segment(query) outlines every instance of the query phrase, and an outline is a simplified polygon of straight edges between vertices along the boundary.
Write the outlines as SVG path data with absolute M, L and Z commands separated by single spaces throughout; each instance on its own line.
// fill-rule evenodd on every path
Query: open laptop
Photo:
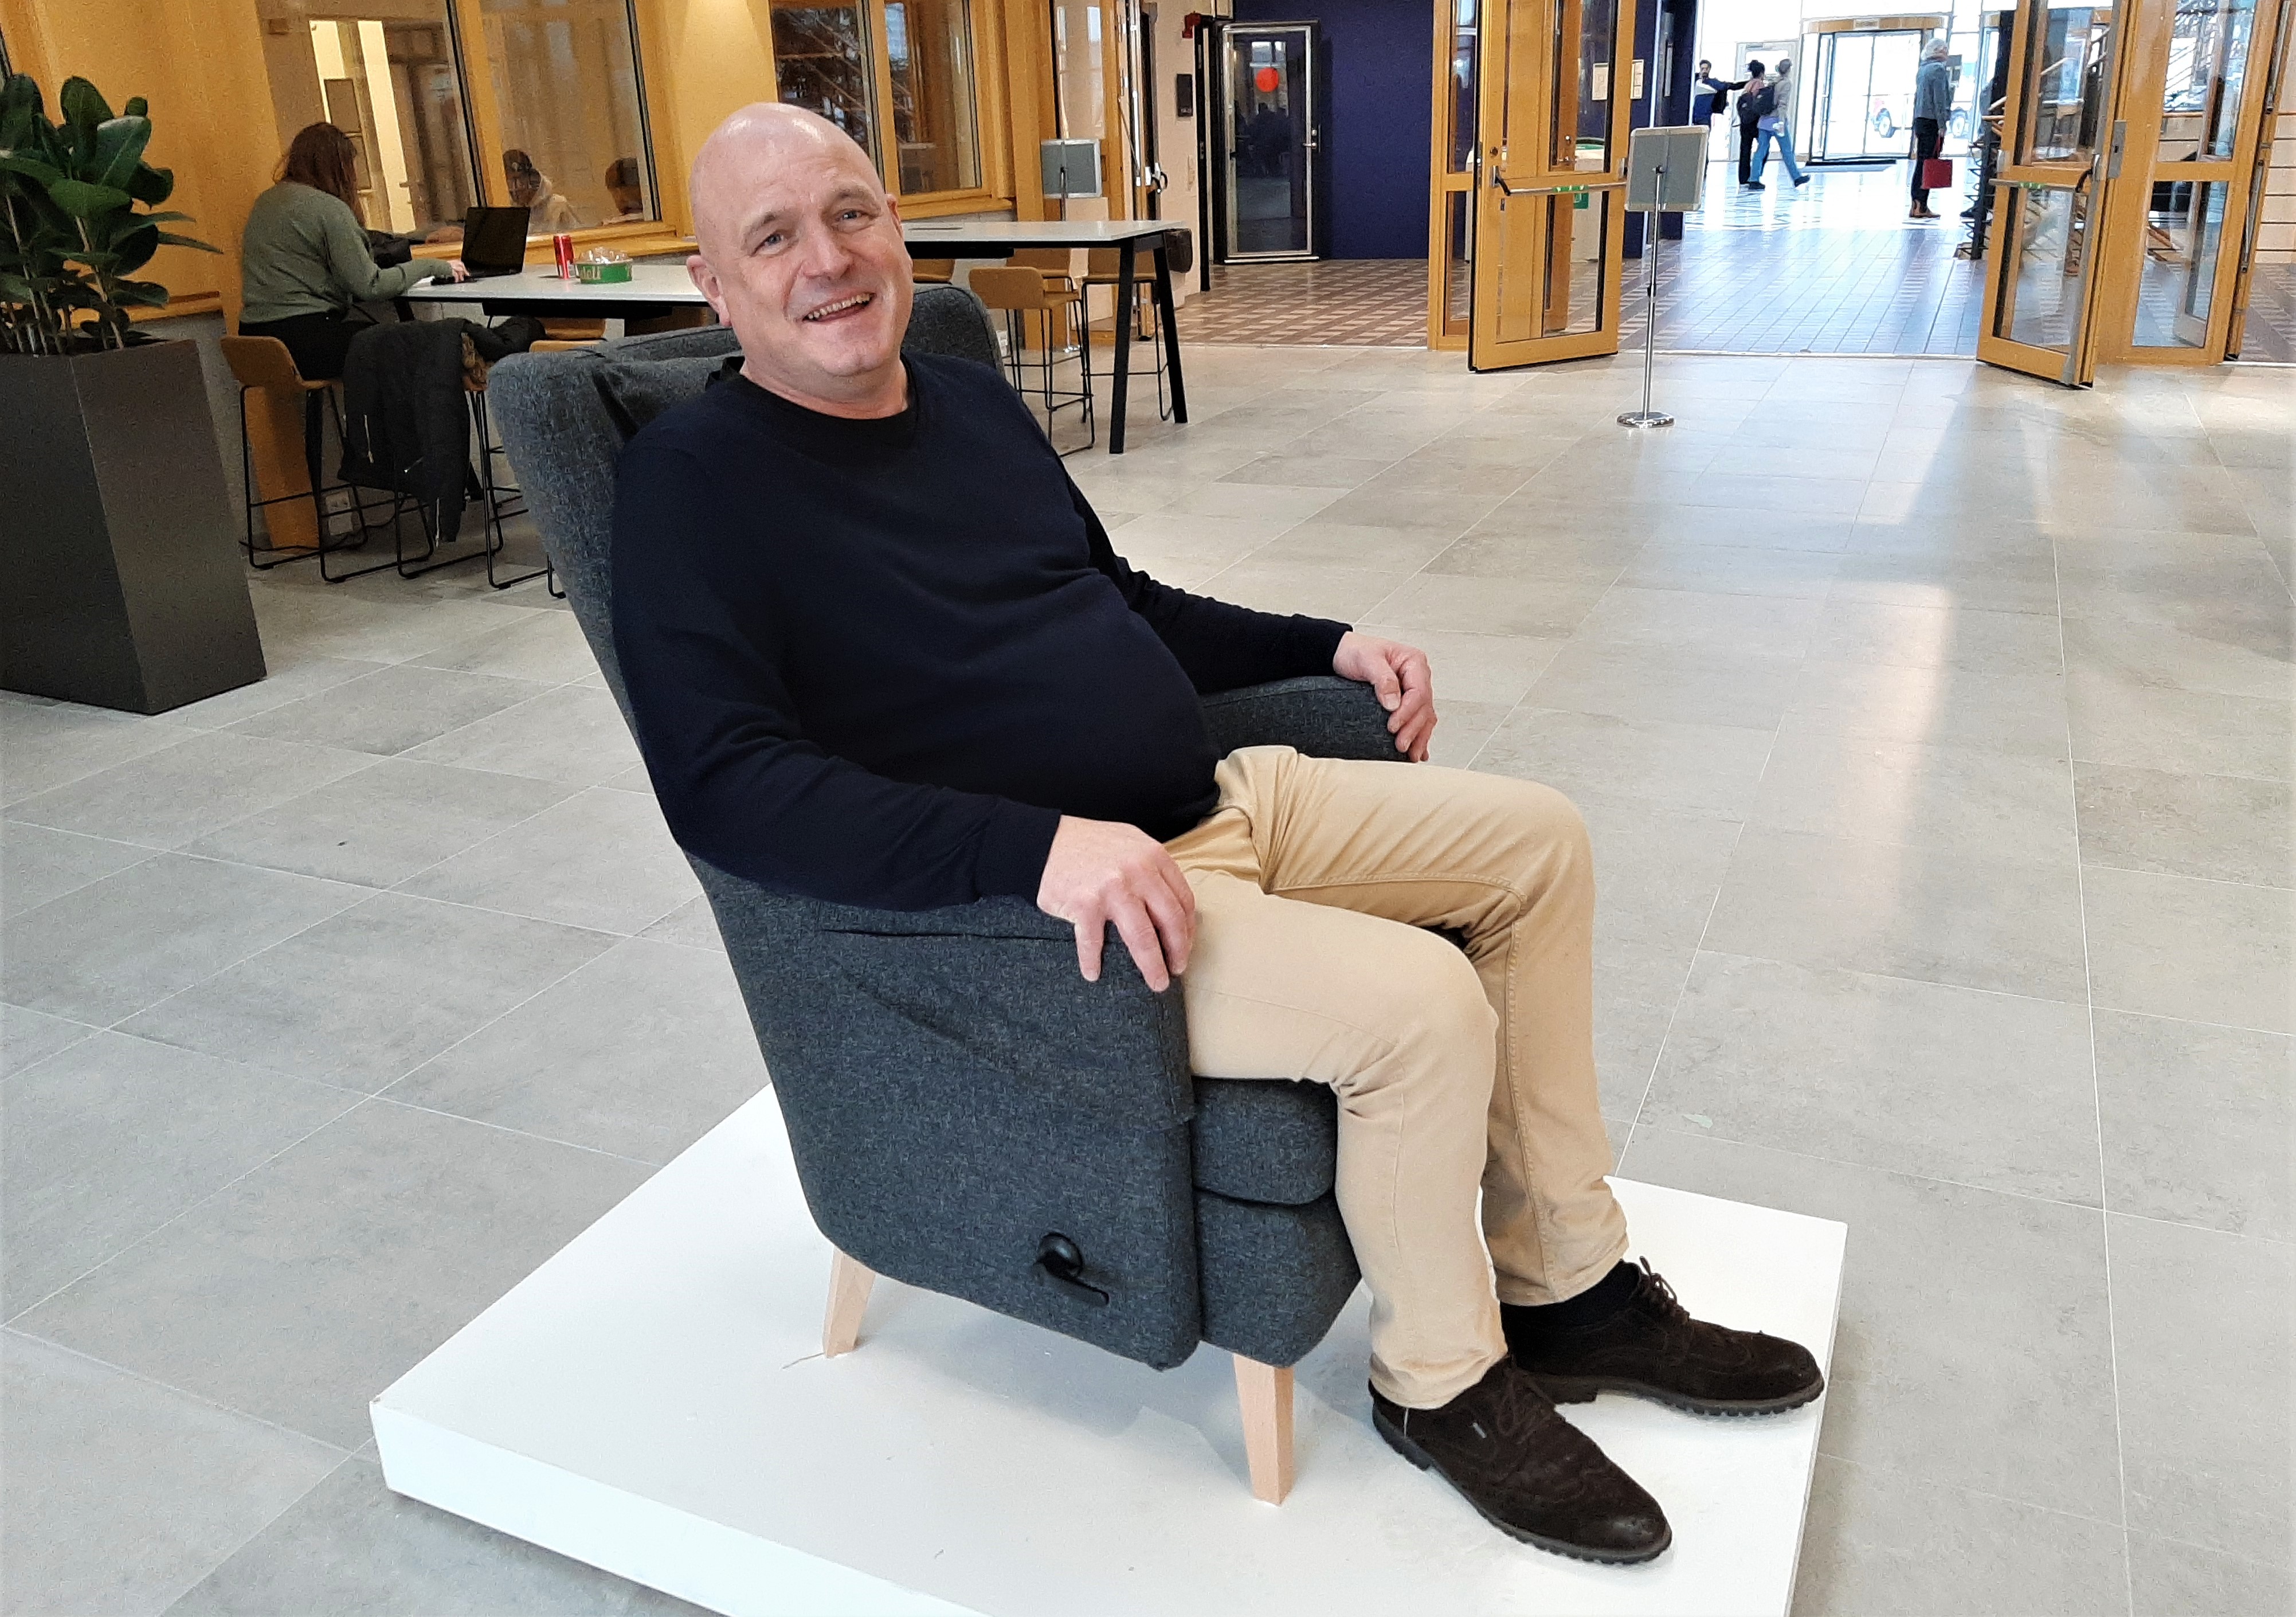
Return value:
M 480 207 L 471 208 L 464 217 L 461 257 L 470 281 L 524 273 L 529 209 L 524 207 Z

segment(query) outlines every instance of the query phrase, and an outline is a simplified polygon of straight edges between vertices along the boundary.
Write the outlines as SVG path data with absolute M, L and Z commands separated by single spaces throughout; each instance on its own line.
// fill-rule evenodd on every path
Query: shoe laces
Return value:
M 1512 1441 L 1529 1436 L 1542 1424 L 1554 1406 L 1529 1376 L 1511 1368 L 1502 1370 L 1498 1396 L 1488 1415 L 1496 1436 Z
M 1667 1324 L 1688 1323 L 1691 1317 L 1687 1309 L 1679 1301 L 1669 1283 L 1654 1270 L 1646 1258 L 1637 1260 L 1644 1281 L 1642 1299 L 1649 1309 Z

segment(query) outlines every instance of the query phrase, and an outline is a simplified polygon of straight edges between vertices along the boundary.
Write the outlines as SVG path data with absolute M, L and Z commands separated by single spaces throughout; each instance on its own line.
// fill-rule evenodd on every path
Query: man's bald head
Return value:
M 746 105 L 729 116 L 707 137 L 692 167 L 689 187 L 697 244 L 703 258 L 713 258 L 713 244 L 739 235 L 747 214 L 754 211 L 761 182 L 799 167 L 840 167 L 882 201 L 886 193 L 866 152 L 842 129 L 810 111 L 780 103 L 762 102 Z
M 811 408 L 849 416 L 893 415 L 906 403 L 906 375 L 898 355 L 913 296 L 910 260 L 901 237 L 898 210 L 866 153 L 844 131 L 812 112 L 780 103 L 760 102 L 734 113 L 703 143 L 689 183 L 698 252 L 687 261 L 690 274 L 723 321 L 735 328 L 744 351 L 743 374 L 760 386 Z

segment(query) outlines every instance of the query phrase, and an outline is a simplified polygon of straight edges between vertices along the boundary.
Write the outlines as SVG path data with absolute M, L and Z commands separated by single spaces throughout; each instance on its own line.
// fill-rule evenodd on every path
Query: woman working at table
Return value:
M 354 304 L 394 298 L 419 282 L 444 273 L 464 280 L 462 261 L 414 260 L 387 269 L 376 265 L 358 212 L 351 141 L 331 122 L 305 127 L 291 142 L 277 183 L 256 200 L 242 238 L 241 335 L 275 337 L 285 343 L 306 381 L 339 379 L 350 339 L 367 322 L 355 315 Z

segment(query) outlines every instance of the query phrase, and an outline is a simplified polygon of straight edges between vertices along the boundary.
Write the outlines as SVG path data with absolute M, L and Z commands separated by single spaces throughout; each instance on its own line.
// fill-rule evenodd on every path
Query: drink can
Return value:
M 554 235 L 554 245 L 558 277 L 563 280 L 574 279 L 574 242 L 570 234 L 559 233 Z

